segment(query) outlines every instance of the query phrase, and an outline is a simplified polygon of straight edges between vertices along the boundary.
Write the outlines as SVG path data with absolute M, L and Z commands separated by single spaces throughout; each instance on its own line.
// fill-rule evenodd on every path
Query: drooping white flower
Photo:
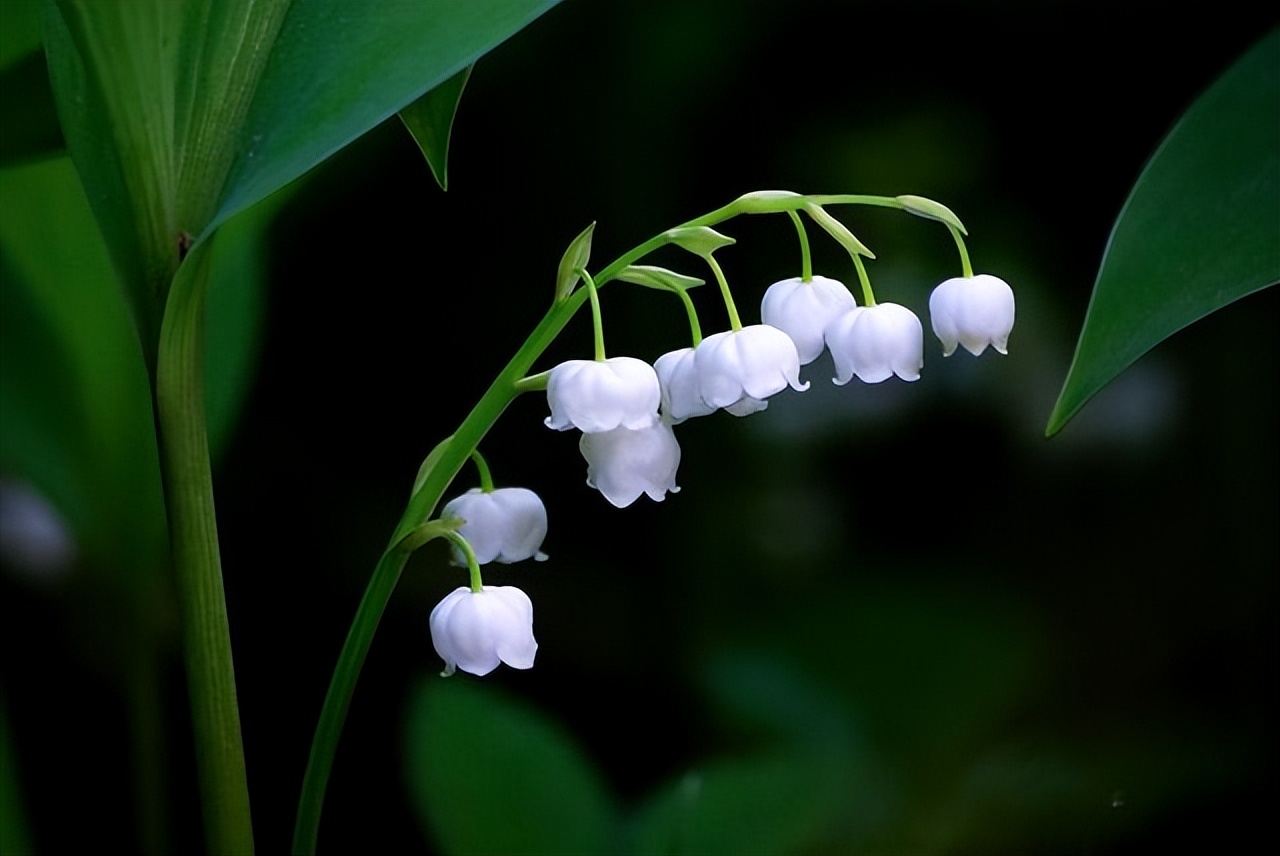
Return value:
M 501 661 L 516 669 L 532 668 L 537 648 L 532 626 L 533 620 L 532 604 L 527 595 L 519 589 L 511 586 L 483 586 L 481 592 L 473 592 L 469 587 L 459 587 L 444 598 L 432 611 L 429 622 L 433 645 L 445 663 L 444 675 L 451 675 L 458 669 L 477 675 L 485 675 L 497 667 Z
M 599 490 L 611 504 L 619 508 L 629 506 L 643 493 L 656 501 L 663 501 L 667 492 L 679 492 L 675 479 L 681 454 L 671 426 L 664 421 L 659 421 L 646 428 L 636 429 L 619 428 L 608 432 L 583 434 L 580 440 L 580 450 L 588 464 L 587 484 Z
M 586 433 L 609 431 L 619 427 L 641 429 L 657 421 L 661 394 L 657 375 L 649 364 L 632 357 L 615 357 L 603 361 L 587 360 L 572 360 L 559 364 L 549 372 L 546 392 L 552 415 L 544 421 L 547 426 L 560 431 L 575 427 Z
M 461 518 L 465 521 L 457 531 L 472 545 L 478 564 L 487 564 L 491 562 L 512 563 L 531 558 L 541 562 L 548 557 L 539 550 L 547 532 L 547 515 L 544 504 L 533 491 L 523 488 L 501 488 L 488 492 L 476 488 L 446 503 L 441 516 Z M 455 565 L 466 566 L 466 559 L 455 546 L 453 553 Z
M 815 275 L 808 283 L 797 277 L 773 283 L 766 291 L 761 304 L 761 319 L 763 323 L 780 329 L 792 339 L 796 346 L 801 365 L 806 365 L 817 359 L 824 347 L 824 330 L 835 318 L 857 306 L 854 297 L 844 285 L 837 280 Z
M 709 405 L 741 415 L 763 409 L 763 400 L 789 386 L 798 391 L 808 390 L 809 384 L 799 381 L 800 362 L 795 343 L 787 334 L 775 327 L 761 324 L 744 327 L 740 330 L 717 333 L 704 339 L 694 351 L 701 398 Z
M 936 287 L 930 296 L 929 307 L 932 329 L 943 344 L 944 356 L 950 356 L 959 344 L 975 356 L 980 355 L 989 344 L 1002 354 L 1007 354 L 1007 342 L 1015 321 L 1015 302 L 1012 290 L 1005 281 L 992 275 L 981 274 L 971 277 L 960 277 L 948 279 Z
M 671 425 L 679 424 L 689 418 L 712 414 L 717 408 L 706 403 L 701 397 L 696 366 L 695 348 L 683 348 L 663 354 L 653 364 L 661 386 L 661 411 L 664 419 Z
M 825 338 L 834 360 L 836 371 L 835 384 L 844 385 L 856 374 L 865 383 L 878 383 L 894 375 L 908 381 L 918 380 L 923 363 L 923 332 L 921 323 L 915 314 L 903 306 L 892 303 L 881 303 L 870 307 L 859 307 L 840 316 L 828 326 Z

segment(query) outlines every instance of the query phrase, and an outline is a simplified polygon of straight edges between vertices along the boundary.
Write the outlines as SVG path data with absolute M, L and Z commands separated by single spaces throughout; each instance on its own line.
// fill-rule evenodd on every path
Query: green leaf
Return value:
M 258 202 L 460 71 L 550 7 L 555 1 L 342 3 L 302 0 L 292 2 L 184 3 L 156 0 L 116 3 L 71 0 L 47 6 L 44 35 L 54 95 L 66 140 L 123 283 L 148 356 L 153 353 L 168 288 L 185 252 L 232 216 Z
M 139 579 L 157 571 L 166 558 L 163 505 L 150 395 L 142 356 L 106 252 L 71 162 L 64 157 L 4 170 L 0 175 L 5 191 L 0 198 L 0 362 L 0 466 L 39 487 L 67 519 L 82 552 L 94 558 L 92 565 Z
M 1280 31 L 1275 31 L 1248 53 L 1192 105 L 1156 151 L 1138 179 L 1115 224 L 1096 281 L 1072 365 L 1045 431 L 1051 437 L 1096 393 L 1150 349 L 1180 329 L 1239 298 L 1280 281 L 1280 122 L 1273 121 L 1280 99 Z
M 407 768 L 411 795 L 420 820 L 446 854 L 596 854 L 612 852 L 617 817 L 606 786 L 582 751 L 563 730 L 530 707 L 460 675 L 447 679 L 432 679 L 418 685 L 409 708 Z
M 289 182 L 426 93 L 449 80 L 553 6 L 558 0 L 488 0 L 482 4 L 465 0 L 383 3 L 334 3 L 327 0 L 293 0 L 254 96 L 253 106 L 238 135 L 236 157 L 218 212 L 218 222 Z
M 558 267 L 554 302 L 559 303 L 568 298 L 580 280 L 578 269 L 585 269 L 589 261 L 593 234 L 596 224 L 593 220 L 570 244 L 563 255 Z
M 740 856 L 746 854 L 772 856 L 821 851 L 818 845 L 830 834 L 843 788 L 838 773 L 822 755 L 803 753 L 776 754 L 711 763 L 691 772 L 649 801 L 637 815 L 632 830 L 634 851 L 643 854 L 656 853 Z
M 441 189 L 447 191 L 448 181 L 448 154 L 452 127 L 462 94 L 474 66 L 468 67 L 401 110 L 399 116 L 417 143 Z
M 682 291 L 704 284 L 705 280 L 677 273 L 661 267 L 645 265 L 628 265 L 615 277 L 619 280 L 661 290 Z

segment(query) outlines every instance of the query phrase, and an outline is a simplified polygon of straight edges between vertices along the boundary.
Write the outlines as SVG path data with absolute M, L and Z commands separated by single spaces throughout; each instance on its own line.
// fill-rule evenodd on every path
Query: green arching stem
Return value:
M 696 348 L 701 342 L 703 337 L 698 317 L 692 300 L 684 288 L 673 289 L 679 296 L 685 308 L 690 327 L 692 340 L 692 346 Z
M 251 853 L 254 849 L 251 816 L 216 522 L 205 412 L 204 365 L 205 298 L 209 276 L 210 239 L 196 243 L 178 270 L 166 302 L 157 355 L 154 399 L 171 548 L 181 612 L 183 642 L 208 852 L 213 853 Z
M 957 246 L 961 260 L 963 276 L 967 278 L 973 277 L 973 272 L 966 246 L 960 231 L 953 226 L 948 225 L 949 230 Z
M 719 286 L 729 318 L 731 331 L 739 331 L 743 328 L 731 293 L 725 276 L 722 269 L 711 252 L 703 256 L 711 268 Z
M 536 361 L 593 293 L 591 288 L 580 288 L 553 304 L 446 443 L 436 449 L 437 458 L 412 493 L 386 550 L 375 567 L 339 656 L 319 718 L 302 787 L 293 842 L 294 854 L 312 854 L 315 850 L 323 800 L 337 745 L 360 671 L 379 622 L 417 538 L 411 536 L 430 518 L 457 473 L 510 403 L 522 391 L 545 388 L 545 373 L 528 375 Z M 804 196 L 796 194 L 763 199 L 743 197 L 679 225 L 675 229 L 715 225 L 744 214 L 781 213 L 798 210 L 808 204 L 859 204 L 904 209 L 902 203 L 891 197 L 843 195 L 833 196 Z M 616 278 L 624 269 L 672 242 L 666 229 L 617 258 L 595 275 L 593 283 L 597 290 Z
M 809 243 L 807 238 L 807 234 L 802 221 L 797 211 L 791 210 L 787 212 L 796 229 L 800 245 L 801 252 L 802 270 L 801 277 L 802 281 L 807 283 L 812 280 L 812 266 Z
M 477 469 L 482 492 L 487 493 L 492 493 L 494 489 L 490 468 L 478 449 L 473 449 L 470 456 Z
M 473 549 L 465 537 L 456 531 L 450 530 L 442 534 L 463 553 L 467 562 L 470 578 L 470 588 L 473 593 L 481 593 L 483 589 L 483 584 L 479 564 Z
M 876 306 L 876 303 L 867 272 L 859 254 L 851 253 L 852 260 L 855 266 L 864 296 L 864 305 L 868 307 Z
M 585 284 L 590 298 L 593 323 L 595 361 L 605 361 L 606 357 L 602 325 L 602 317 L 596 284 L 585 269 L 577 269 Z

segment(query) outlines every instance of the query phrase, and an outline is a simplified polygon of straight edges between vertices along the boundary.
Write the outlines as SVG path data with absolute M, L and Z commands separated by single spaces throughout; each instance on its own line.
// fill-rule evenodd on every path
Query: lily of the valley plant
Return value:
M 962 275 L 939 284 L 930 299 L 931 325 L 948 356 L 960 345 L 977 356 L 989 345 L 1004 354 L 1014 321 L 1014 298 L 1008 285 L 993 275 L 973 275 L 960 220 L 944 205 L 915 196 L 801 195 L 780 190 L 749 193 L 720 208 L 658 234 L 593 272 L 590 263 L 594 223 L 571 242 L 559 265 L 552 306 L 454 433 L 438 444 L 422 464 L 404 514 L 372 578 L 339 661 L 313 745 L 296 826 L 295 850 L 313 849 L 326 780 L 357 675 L 380 616 L 410 553 L 429 541 L 443 537 L 451 543 L 454 564 L 467 567 L 469 581 L 447 595 L 429 616 L 430 635 L 448 676 L 459 670 L 483 676 L 504 663 L 519 670 L 533 667 L 538 647 L 534 637 L 532 600 L 520 587 L 484 585 L 481 565 L 546 559 L 540 548 L 548 526 L 547 510 L 530 488 L 497 487 L 478 446 L 512 399 L 523 393 L 545 392 L 549 414 L 545 426 L 561 432 L 579 432 L 579 447 L 586 462 L 586 483 L 617 508 L 627 507 L 644 495 L 657 502 L 678 491 L 676 476 L 681 454 L 674 427 L 687 420 L 724 410 L 741 418 L 768 408 L 770 398 L 787 388 L 803 393 L 800 369 L 830 349 L 836 371 L 833 383 L 918 380 L 924 361 L 923 324 L 909 307 L 876 300 L 865 261 L 875 256 L 827 207 L 859 205 L 899 209 L 943 224 L 955 239 Z M 744 323 L 716 252 L 736 242 L 712 227 L 747 214 L 784 214 L 792 220 L 799 242 L 800 274 L 765 288 L 758 323 Z M 655 357 L 607 356 L 599 292 L 615 281 L 666 291 L 679 299 L 689 322 L 690 345 Z M 705 336 L 689 291 L 705 281 L 693 275 L 641 263 L 649 254 L 675 244 L 700 259 L 717 283 L 729 328 Z M 592 307 L 594 352 L 538 372 L 536 361 L 585 303 Z M 847 250 L 861 300 L 837 278 L 813 274 L 805 217 Z M 474 461 L 480 483 L 435 510 L 467 460 Z

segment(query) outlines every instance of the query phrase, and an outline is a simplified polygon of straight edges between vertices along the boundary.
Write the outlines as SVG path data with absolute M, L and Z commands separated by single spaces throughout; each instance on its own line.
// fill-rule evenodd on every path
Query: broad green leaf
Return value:
M 822 755 L 807 753 L 778 754 L 716 762 L 695 770 L 663 790 L 639 811 L 632 827 L 633 851 L 640 854 L 697 854 L 701 856 L 786 856 L 797 853 L 820 852 L 817 848 L 831 832 L 841 794 L 838 772 Z
M 1192 105 L 1156 151 L 1138 179 L 1115 224 L 1104 256 L 1073 361 L 1045 432 L 1052 437 L 1095 394 L 1151 348 L 1184 327 L 1239 298 L 1280 281 L 1280 124 L 1275 117 L 1280 98 L 1280 31 L 1275 31 L 1247 54 Z
M 142 356 L 106 252 L 71 161 L 64 157 L 0 171 L 4 191 L 0 196 L 0 325 L 0 462 L 6 471 L 31 481 L 61 510 L 83 550 L 100 565 L 130 576 L 157 571 L 165 556 L 164 516 L 150 395 Z
M 210 224 L 232 163 L 256 85 L 289 6 L 283 3 L 171 3 L 160 0 L 125 3 L 65 2 L 48 5 L 44 34 L 52 84 L 66 141 L 123 284 L 148 358 L 153 350 L 170 282 L 186 251 Z
M 557 0 L 436 0 L 432 2 L 336 3 L 325 0 L 293 0 L 255 93 L 252 107 L 237 137 L 235 162 L 213 225 L 289 182 L 432 89 L 449 80 L 553 6 Z
M 554 0 L 471 3 L 463 0 L 436 2 L 339 3 L 320 0 L 175 3 L 165 0 L 108 3 L 68 0 L 48 6 L 44 34 L 53 89 L 66 140 L 124 285 L 148 356 L 153 350 L 168 288 L 186 251 L 229 218 L 267 196 L 466 67 L 554 4 Z
M 464 88 L 470 76 L 473 66 L 468 67 L 401 110 L 399 116 L 417 143 L 441 189 L 448 191 L 448 154 L 452 127 Z
M 662 290 L 683 291 L 704 284 L 705 280 L 695 277 L 684 275 L 661 267 L 645 265 L 628 265 L 617 276 L 618 280 Z
M 126 553 L 106 561 L 124 564 L 146 530 L 158 552 L 163 527 L 147 515 L 160 514 L 158 476 L 150 397 L 141 353 L 106 252 L 70 161 L 65 157 L 0 171 L 0 363 L 0 464 L 36 483 L 73 522 L 79 537 L 119 539 Z M 229 223 L 216 244 L 207 320 L 206 396 L 211 448 L 215 457 L 226 442 L 245 399 L 256 363 L 266 265 L 266 227 L 286 196 L 283 192 Z M 137 512 L 131 523 L 116 518 Z
M 586 268 L 590 258 L 593 233 L 596 224 L 593 220 L 570 244 L 562 256 L 558 266 L 555 294 L 555 301 L 559 303 L 568 298 L 580 280 L 577 270 Z
M 447 679 L 433 678 L 419 685 L 409 707 L 407 770 L 411 797 L 420 819 L 444 854 L 597 854 L 614 852 L 615 810 L 599 774 L 567 733 L 533 709 L 460 675 Z

